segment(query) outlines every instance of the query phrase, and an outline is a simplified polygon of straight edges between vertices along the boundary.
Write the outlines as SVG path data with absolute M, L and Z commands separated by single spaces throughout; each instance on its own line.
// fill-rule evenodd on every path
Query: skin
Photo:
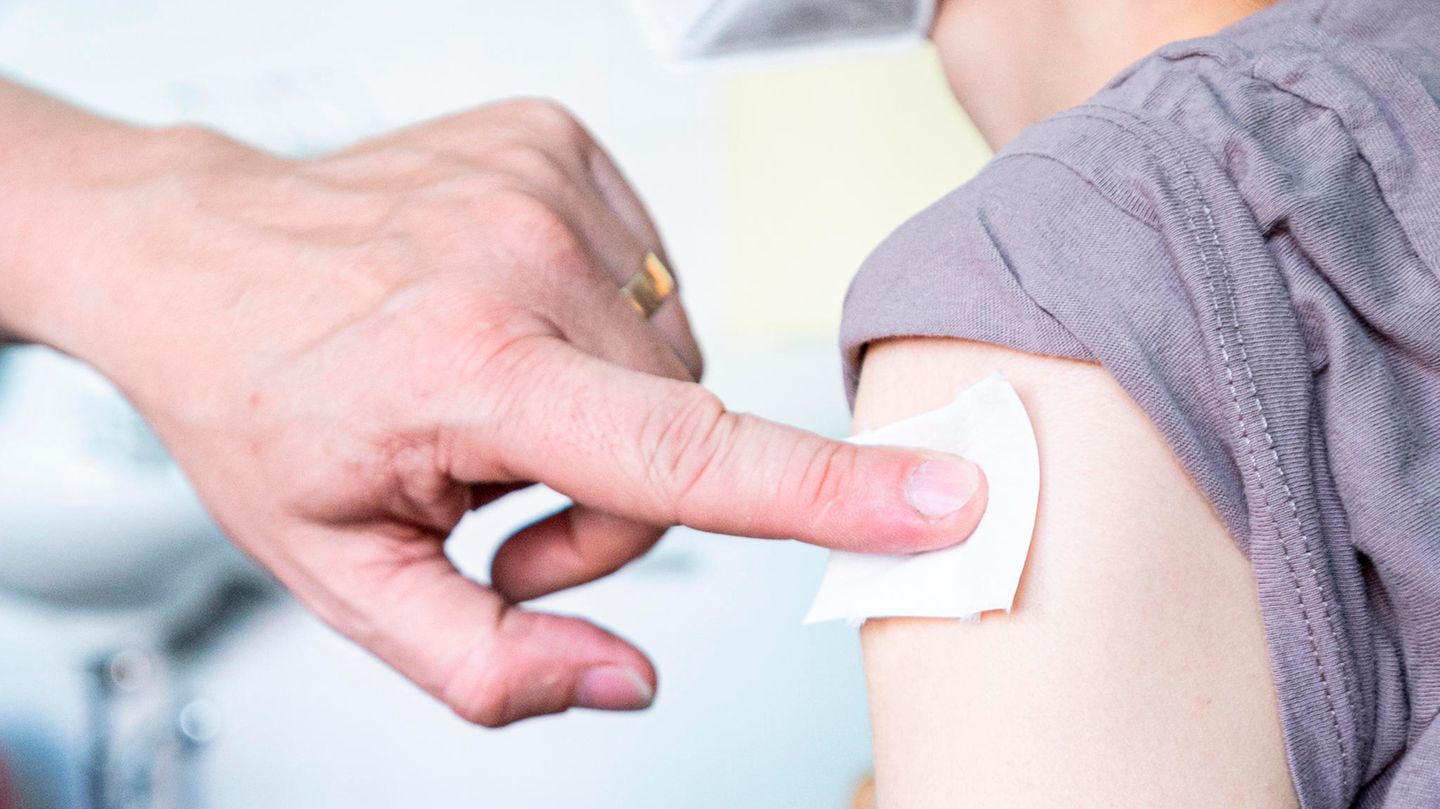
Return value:
M 869 620 L 861 630 L 875 742 L 879 807 L 1272 807 L 1298 805 L 1289 777 L 1254 580 L 1248 562 L 1146 416 L 1100 366 L 955 340 L 899 339 L 872 345 L 867 352 L 856 407 L 856 424 L 880 425 L 942 406 L 957 390 L 1000 368 L 1014 384 L 1032 417 L 1040 452 L 1041 490 L 1035 533 L 1013 612 L 988 614 L 975 623 L 916 619 Z M 954 92 L 993 146 L 1000 147 L 1025 126 L 1084 100 L 1123 66 L 1165 42 L 1213 32 L 1256 8 L 1248 3 L 1195 0 L 946 0 L 933 33 Z
M 648 549 L 671 524 L 755 537 L 793 537 L 835 547 L 890 551 L 942 547 L 968 535 L 984 508 L 984 478 L 964 460 L 891 448 L 860 449 L 726 409 L 698 383 L 700 355 L 677 297 L 648 321 L 637 316 L 617 290 L 661 242 L 644 208 L 607 155 L 569 114 L 551 102 L 525 101 L 491 105 L 306 160 L 284 160 L 199 129 L 142 130 L 102 119 L 0 81 L 0 291 L 0 336 L 46 344 L 92 364 L 122 389 L 159 434 L 229 538 L 273 572 L 309 609 L 470 720 L 490 727 L 569 708 L 639 709 L 655 696 L 656 672 L 638 648 L 581 619 L 530 612 L 517 603 L 610 573 Z M 577 506 L 515 535 L 497 553 L 490 587 L 462 578 L 443 554 L 443 542 L 466 511 L 537 480 L 573 497 Z
M 1143 412 L 1099 366 L 955 340 L 903 339 L 872 345 L 865 364 L 856 411 L 857 421 L 879 425 L 941 406 L 959 389 L 1000 368 L 1019 392 L 1035 427 L 1040 456 L 1041 494 L 1031 549 L 1012 613 L 987 613 L 976 623 L 926 619 L 871 620 L 861 630 L 876 752 L 876 777 L 880 807 L 1138 807 L 1294 807 L 1258 601 L 1248 562 Z
M 1274 0 L 941 0 L 932 34 L 953 93 L 992 148 L 998 149 L 1029 125 L 1082 102 L 1124 67 L 1168 42 L 1210 34 L 1270 4 Z

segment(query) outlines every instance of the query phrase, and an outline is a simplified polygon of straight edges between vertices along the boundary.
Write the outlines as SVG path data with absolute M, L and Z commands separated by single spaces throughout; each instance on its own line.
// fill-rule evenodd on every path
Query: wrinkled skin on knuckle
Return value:
M 522 479 L 507 454 L 506 433 L 517 425 L 535 423 L 535 409 L 551 399 L 545 394 L 553 380 L 543 356 L 555 337 L 531 327 L 506 327 L 477 338 L 485 347 L 466 353 L 463 346 L 456 353 L 467 357 L 454 366 L 456 375 L 467 380 L 459 395 L 448 398 L 438 417 L 438 464 L 470 481 L 506 481 Z
M 717 396 L 698 385 L 685 385 L 682 393 L 668 397 L 652 411 L 646 421 L 640 444 L 645 457 L 647 483 L 658 498 L 657 508 L 671 522 L 685 522 L 693 507 L 694 494 L 701 483 L 712 471 L 724 451 L 726 437 L 731 431 L 735 417 L 728 413 Z
M 813 522 L 820 524 L 836 508 L 844 505 L 849 485 L 855 478 L 859 450 L 851 444 L 833 442 L 818 442 L 802 451 L 807 454 L 786 468 L 799 470 L 799 474 L 790 478 L 794 483 L 781 482 L 780 491 L 785 491 L 798 509 L 811 516 Z

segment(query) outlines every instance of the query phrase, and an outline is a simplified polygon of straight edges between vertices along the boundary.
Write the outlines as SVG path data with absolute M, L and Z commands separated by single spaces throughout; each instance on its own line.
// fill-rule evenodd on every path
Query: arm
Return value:
M 663 254 L 654 225 L 607 155 L 571 116 L 554 104 L 526 100 L 482 107 L 309 160 L 284 160 L 199 129 L 145 130 L 107 121 L 0 81 L 0 328 L 15 338 L 46 343 L 92 364 L 119 386 L 154 427 L 224 531 L 323 618 L 470 720 L 493 726 L 574 706 L 635 710 L 653 698 L 655 672 L 639 649 L 583 620 L 524 611 L 516 602 L 604 576 L 649 548 L 668 525 L 878 549 L 938 547 L 969 533 L 984 506 L 982 496 L 961 503 L 930 463 L 977 475 L 960 459 L 939 460 L 896 449 L 861 449 L 727 410 L 696 382 L 701 360 L 678 299 L 666 299 L 650 320 L 639 317 L 619 292 L 649 253 Z M 513 536 L 495 559 L 493 589 L 465 579 L 447 560 L 443 542 L 467 510 L 536 480 L 573 497 L 577 506 Z
M 873 345 L 866 358 L 855 416 L 860 423 L 882 424 L 942 405 L 957 389 L 1000 367 L 1012 381 L 1032 416 L 1040 448 L 1041 498 L 1033 544 L 1013 614 L 988 614 L 977 623 L 907 619 L 870 620 L 862 633 L 875 739 L 880 807 L 1209 806 L 1286 807 L 1297 804 L 1288 775 L 1257 597 L 1248 563 L 1146 417 L 1099 366 L 953 340 L 907 339 Z

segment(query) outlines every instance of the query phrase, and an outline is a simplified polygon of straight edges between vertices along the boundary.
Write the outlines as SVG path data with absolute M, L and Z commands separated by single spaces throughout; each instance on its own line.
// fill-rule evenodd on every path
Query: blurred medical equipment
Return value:
M 188 665 L 215 647 L 230 629 L 275 592 L 275 586 L 222 538 L 173 462 L 138 415 L 109 383 L 84 365 L 38 346 L 0 351 L 0 591 L 95 626 L 80 653 L 87 663 L 85 792 L 90 809 L 175 809 L 194 805 L 188 770 L 195 751 L 213 736 L 218 723 L 207 703 L 191 694 L 184 675 Z
M 666 57 L 682 61 L 808 45 L 832 44 L 882 38 L 917 39 L 926 35 L 934 13 L 935 0 L 631 0 L 657 49 Z
M 147 645 L 138 645 L 96 655 L 88 667 L 86 792 L 89 809 L 190 809 L 199 805 L 201 792 L 194 771 L 194 756 L 218 734 L 222 721 L 218 708 L 189 686 L 188 668 L 274 595 L 270 587 L 258 580 L 237 579 L 220 586 L 202 607 L 166 625 Z

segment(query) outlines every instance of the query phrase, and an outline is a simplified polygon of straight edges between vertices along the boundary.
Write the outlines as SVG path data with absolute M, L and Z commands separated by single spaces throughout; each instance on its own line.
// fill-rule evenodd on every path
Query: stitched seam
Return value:
M 1187 186 L 1187 209 L 1197 204 L 1205 221 L 1197 225 L 1192 211 L 1186 210 L 1186 225 L 1200 251 L 1210 297 L 1232 402 L 1255 477 L 1264 494 L 1267 488 L 1260 467 L 1258 452 L 1252 441 L 1232 365 L 1239 363 L 1249 389 L 1249 399 L 1254 402 L 1259 431 L 1279 477 L 1279 483 L 1294 524 L 1304 548 L 1304 556 L 1313 577 L 1319 582 L 1318 569 L 1291 489 L 1268 426 L 1240 330 L 1231 269 L 1214 223 L 1213 214 L 1187 160 L 1177 151 L 1176 158 Z M 1348 755 L 1326 667 L 1318 649 L 1311 612 L 1305 601 L 1294 559 L 1283 533 L 1277 530 L 1277 536 L 1301 613 L 1311 653 L 1320 679 L 1329 717 L 1341 758 L 1348 765 Z M 1116 127 L 1136 138 L 1162 169 L 1165 163 L 1149 138 L 1107 118 L 1074 111 L 1070 116 L 1100 121 Z M 1337 649 L 1342 648 L 1324 587 L 1317 586 L 1323 614 Z M 1161 135 L 1143 121 L 1122 110 L 1100 107 L 1126 117 L 1148 130 L 1155 139 L 1164 142 Z M 1347 698 L 1350 694 L 1349 678 L 1342 664 L 1340 676 Z M 1343 789 L 1350 789 L 1349 766 L 1344 766 L 1341 773 Z M 1233 329 L 1236 355 L 1232 357 L 1225 331 Z M 1219 276 L 1215 274 L 1212 253 L 1218 257 Z M 1222 301 L 1228 305 L 1229 322 L 1221 309 Z

